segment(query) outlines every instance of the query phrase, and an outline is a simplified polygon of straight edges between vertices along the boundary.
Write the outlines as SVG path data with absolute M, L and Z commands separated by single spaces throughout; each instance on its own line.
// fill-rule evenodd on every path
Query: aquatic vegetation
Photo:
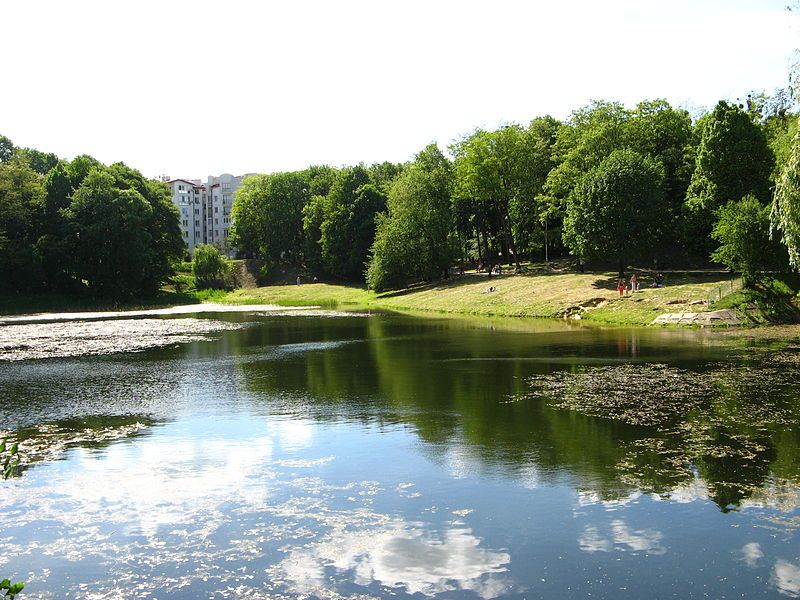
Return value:
M 4 591 L 3 597 L 12 600 L 23 590 L 25 584 L 21 582 L 13 583 L 7 578 L 0 581 L 0 591 Z
M 779 455 L 791 452 L 792 444 L 784 452 L 779 433 L 800 424 L 800 406 L 794 401 L 800 382 L 800 353 L 793 347 L 784 344 L 777 346 L 747 348 L 737 362 L 706 364 L 702 370 L 685 369 L 658 363 L 650 364 L 630 363 L 606 366 L 580 366 L 571 371 L 558 371 L 528 378 L 531 390 L 521 398 L 544 397 L 551 407 L 648 428 L 649 432 L 623 444 L 624 456 L 615 466 L 621 481 L 642 491 L 667 498 L 684 495 L 689 487 L 701 482 L 702 496 L 711 498 L 724 510 L 740 506 L 744 500 L 758 494 L 770 477 L 783 481 L 800 481 L 800 474 L 793 460 L 778 461 Z M 772 469 L 781 470 L 777 478 Z
M 1 474 L 3 479 L 6 480 L 18 474 L 19 470 L 20 460 L 18 450 L 18 443 L 13 443 L 7 448 L 6 440 L 4 439 L 0 444 L 0 463 L 2 466 Z
M 180 319 L 132 319 L 93 321 L 69 321 L 49 323 L 27 323 L 0 327 L 0 361 L 15 361 L 45 358 L 104 355 L 121 352 L 136 352 L 151 348 L 170 346 L 181 343 L 208 340 L 211 334 L 248 327 L 251 323 L 238 323 L 207 319 L 184 318 Z
M 92 418 L 69 420 L 53 423 L 45 423 L 11 432 L 0 432 L 8 440 L 12 440 L 11 453 L 15 459 L 10 465 L 13 476 L 35 464 L 56 461 L 69 449 L 75 447 L 102 447 L 118 440 L 134 436 L 149 428 L 154 423 L 150 419 L 134 416 L 122 416 L 118 417 Z M 6 442 L 0 443 L 0 458 Z M 23 442 L 21 449 L 17 450 L 19 442 Z

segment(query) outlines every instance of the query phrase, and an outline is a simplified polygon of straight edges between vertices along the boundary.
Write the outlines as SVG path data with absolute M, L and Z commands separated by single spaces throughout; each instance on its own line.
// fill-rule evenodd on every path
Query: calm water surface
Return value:
M 782 598 L 800 595 L 800 341 L 748 341 L 701 331 L 580 328 L 561 323 L 428 318 L 398 315 L 298 316 L 261 313 L 151 318 L 145 322 L 99 321 L 77 333 L 47 323 L 22 329 L 3 326 L 7 342 L 0 366 L 0 428 L 19 441 L 27 464 L 20 476 L 0 483 L 0 576 L 27 581 L 24 598 L 118 599 L 439 597 L 444 598 Z M 103 354 L 104 328 L 148 339 L 137 351 Z M 59 348 L 56 358 L 21 359 L 42 342 Z

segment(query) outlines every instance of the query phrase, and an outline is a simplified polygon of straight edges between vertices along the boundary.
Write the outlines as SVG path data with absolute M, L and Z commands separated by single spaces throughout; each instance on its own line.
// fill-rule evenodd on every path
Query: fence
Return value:
M 729 281 L 725 282 L 718 286 L 709 290 L 708 294 L 707 303 L 709 307 L 726 296 L 742 288 L 743 285 L 742 278 L 733 276 Z

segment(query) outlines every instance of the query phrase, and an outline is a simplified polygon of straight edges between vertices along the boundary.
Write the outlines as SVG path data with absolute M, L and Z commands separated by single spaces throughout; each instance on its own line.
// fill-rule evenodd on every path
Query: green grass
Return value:
M 330 307 L 347 305 L 368 306 L 374 304 L 377 299 L 376 295 L 363 286 L 351 285 L 341 285 L 320 283 L 299 285 L 277 285 L 237 290 L 230 293 L 220 301 L 237 304 L 275 304 L 283 306 L 299 306 L 310 305 Z
M 489 316 L 562 318 L 566 315 L 579 315 L 581 319 L 616 324 L 646 325 L 663 312 L 702 312 L 710 291 L 728 279 L 726 274 L 667 274 L 667 287 L 657 289 L 646 287 L 651 282 L 644 276 L 640 293 L 620 299 L 615 289 L 616 274 L 611 272 L 589 273 L 540 272 L 533 274 L 488 276 L 472 273 L 440 283 L 394 292 L 377 294 L 359 286 L 326 284 L 280 285 L 234 291 L 220 301 L 234 303 L 259 303 L 285 305 L 353 306 Z M 495 287 L 496 291 L 488 292 L 489 287 Z
M 767 322 L 796 322 L 800 317 L 797 290 L 800 284 L 796 276 L 787 275 L 761 280 L 753 289 L 741 289 L 724 297 L 713 305 L 713 309 L 732 308 L 754 323 Z
M 642 287 L 639 293 L 621 298 L 615 290 L 616 272 L 581 273 L 540 270 L 529 274 L 493 276 L 471 273 L 446 281 L 378 295 L 360 285 L 323 283 L 296 285 L 276 285 L 225 292 L 221 290 L 195 290 L 179 293 L 163 290 L 157 297 L 117 303 L 81 297 L 53 296 L 7 296 L 0 300 L 0 314 L 7 314 L 72 310 L 136 309 L 202 302 L 217 302 L 239 304 L 270 304 L 289 306 L 349 307 L 431 312 L 491 317 L 530 317 L 549 318 L 578 317 L 582 320 L 618 325 L 647 325 L 661 314 L 671 312 L 701 312 L 708 309 L 705 303 L 715 290 L 729 281 L 729 275 L 722 273 L 666 273 L 666 288 L 649 288 L 651 280 L 647 274 L 640 274 Z M 783 278 L 770 281 L 762 290 L 740 290 L 713 304 L 712 309 L 736 308 L 741 311 L 755 302 L 764 313 L 764 320 L 789 321 L 794 306 L 788 299 L 797 287 L 796 282 Z

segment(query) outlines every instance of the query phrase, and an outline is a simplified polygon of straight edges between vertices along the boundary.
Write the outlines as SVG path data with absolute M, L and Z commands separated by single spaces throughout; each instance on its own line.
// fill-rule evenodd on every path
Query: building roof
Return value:
M 170 179 L 167 183 L 183 182 L 187 183 L 193 186 L 194 187 L 204 187 L 204 185 L 199 181 L 201 180 L 191 180 L 179 178 L 175 178 L 177 179 Z

